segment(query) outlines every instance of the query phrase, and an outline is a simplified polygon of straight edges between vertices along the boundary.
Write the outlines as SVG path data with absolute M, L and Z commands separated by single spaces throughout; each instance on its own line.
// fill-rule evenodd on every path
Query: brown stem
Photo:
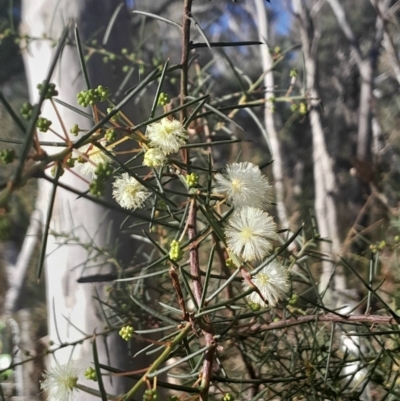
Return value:
M 188 94 L 188 64 L 190 48 L 190 30 L 191 20 L 190 18 L 191 14 L 192 0 L 184 0 L 184 8 L 182 30 L 182 51 L 181 66 L 180 89 L 180 105 L 183 106 L 186 98 Z M 186 165 L 189 161 L 189 149 L 182 149 L 181 151 L 183 160 Z M 187 112 L 186 108 L 182 108 L 180 112 L 180 121 L 183 123 L 187 116 Z
M 181 107 L 184 104 L 186 96 L 188 95 L 187 89 L 188 83 L 188 64 L 190 48 L 190 28 L 191 22 L 190 15 L 191 17 L 192 0 L 184 0 L 184 9 L 182 29 L 182 49 L 181 68 L 180 91 L 180 103 Z M 182 109 L 180 113 L 181 113 L 181 122 L 186 118 L 186 109 Z
M 240 343 L 237 347 L 237 348 L 241 355 L 241 357 L 245 366 L 250 379 L 254 381 L 249 388 L 247 394 L 247 398 L 249 399 L 253 399 L 257 394 L 259 388 L 259 384 L 256 382 L 259 377 L 254 368 L 253 365 L 246 354 L 248 352 L 247 351 L 244 347 L 244 343 Z
M 198 244 L 195 240 L 197 233 L 196 227 L 197 207 L 195 199 L 191 200 L 191 206 L 188 218 L 188 236 L 191 241 L 189 257 L 190 271 L 192 278 L 194 296 L 198 305 L 200 305 L 203 291 L 203 288 L 201 280 L 201 273 L 199 264 L 198 249 Z M 206 351 L 201 376 L 201 384 L 200 401 L 206 401 L 208 398 L 208 394 L 214 358 L 215 347 L 211 347 Z M 212 325 L 208 315 L 204 315 L 203 320 L 205 324 L 201 324 L 202 332 L 204 336 L 206 345 L 210 345 L 215 342 Z
M 226 259 L 228 258 L 226 250 L 222 248 L 219 240 L 216 234 L 214 232 L 213 234 L 213 238 L 214 242 L 216 245 L 216 250 L 220 263 L 220 271 L 224 273 L 226 277 L 230 277 L 231 273 L 230 269 L 227 267 L 226 263 Z M 233 292 L 232 285 L 228 285 L 226 288 L 227 299 L 230 299 L 234 297 Z M 233 311 L 230 311 L 230 312 L 233 317 Z
M 280 321 L 268 324 L 255 324 L 250 327 L 250 331 L 265 331 L 285 328 L 310 322 L 333 322 L 349 324 L 359 323 L 382 324 L 398 324 L 394 318 L 390 316 L 368 315 L 350 315 L 344 316 L 333 314 L 327 314 L 325 315 L 315 315 L 303 316 L 296 318 Z M 242 330 L 247 332 L 248 329 Z

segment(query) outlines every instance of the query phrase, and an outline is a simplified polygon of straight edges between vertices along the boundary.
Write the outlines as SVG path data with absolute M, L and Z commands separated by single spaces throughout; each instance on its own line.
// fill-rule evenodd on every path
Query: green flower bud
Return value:
M 126 341 L 127 341 L 132 338 L 134 332 L 134 328 L 132 326 L 128 325 L 123 327 L 122 327 L 119 332 L 119 335 Z
M 78 135 L 81 130 L 80 129 L 78 125 L 79 124 L 74 124 L 72 128 L 70 129 L 70 133 L 75 136 Z
M 190 173 L 192 174 L 188 174 L 185 178 L 187 183 L 189 187 L 189 188 L 196 187 L 198 184 L 199 177 L 198 174 L 194 173 Z
M 56 96 L 58 95 L 58 91 L 54 88 L 56 88 L 54 83 L 49 83 L 46 90 L 45 99 L 49 99 L 54 96 Z M 37 85 L 37 89 L 39 90 L 40 95 L 42 95 L 43 89 L 45 85 L 45 81 L 43 81 L 43 83 Z
M 249 303 L 249 307 L 253 310 L 251 311 L 255 311 L 255 312 L 260 310 L 261 308 L 261 306 L 259 304 L 255 303 Z
M 158 400 L 158 396 L 156 390 L 154 389 L 146 389 L 143 396 L 143 401 L 156 401 Z
M 176 240 L 172 240 L 170 246 L 169 258 L 173 261 L 178 261 L 182 258 L 183 254 L 183 253 L 180 247 L 180 242 Z
M 33 107 L 29 102 L 24 102 L 22 105 L 20 110 L 22 115 L 25 120 L 29 120 L 30 119 L 32 115 Z
M 116 133 L 115 129 L 110 129 L 112 128 L 108 129 L 107 130 L 104 137 L 108 142 L 112 142 L 116 140 Z
M 229 259 L 226 259 L 225 263 L 228 268 L 232 269 L 236 269 L 237 266 L 235 264 L 231 258 L 227 258 Z
M 75 165 L 76 158 L 73 158 L 71 157 L 66 160 L 66 164 L 69 168 L 73 168 Z
M 40 132 L 47 132 L 50 127 L 52 123 L 51 121 L 43 117 L 39 117 L 36 123 L 36 127 L 38 128 Z
M 97 375 L 95 369 L 91 367 L 89 367 L 85 370 L 84 374 L 85 378 L 89 380 L 96 381 L 97 381 Z
M 15 158 L 15 150 L 10 148 L 7 148 L 0 151 L 0 160 L 5 164 L 9 164 L 13 162 Z
M 158 99 L 158 104 L 159 106 L 163 106 L 167 105 L 170 101 L 168 94 L 164 92 L 161 92 Z
M 301 102 L 299 106 L 299 110 L 300 114 L 304 115 L 307 114 L 308 110 L 307 104 L 305 102 Z

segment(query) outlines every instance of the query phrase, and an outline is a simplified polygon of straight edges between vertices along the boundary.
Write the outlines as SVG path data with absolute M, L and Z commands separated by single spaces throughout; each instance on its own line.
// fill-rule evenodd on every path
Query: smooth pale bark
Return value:
M 21 293 L 27 270 L 34 251 L 36 247 L 41 226 L 40 223 L 43 215 L 36 209 L 32 214 L 29 227 L 25 235 L 25 239 L 22 248 L 17 255 L 16 244 L 10 241 L 5 244 L 5 258 L 6 270 L 8 277 L 7 281 L 8 285 L 8 289 L 5 298 L 4 306 L 5 314 L 9 314 L 15 312 L 19 300 L 22 294 Z
M 77 279 L 84 275 L 112 272 L 113 266 L 102 256 L 91 260 L 90 251 L 79 244 L 91 244 L 99 248 L 111 247 L 117 235 L 115 217 L 104 208 L 58 187 L 51 224 L 51 230 L 47 246 L 46 269 L 49 335 L 56 344 L 75 341 L 87 334 L 103 331 L 105 324 L 100 306 L 93 296 L 105 297 L 104 285 L 100 284 L 78 284 Z M 101 43 L 105 29 L 118 3 L 108 0 L 60 0 L 24 0 L 22 12 L 22 33 L 39 39 L 30 42 L 24 52 L 27 79 L 32 103 L 38 98 L 37 84 L 42 82 L 46 75 L 55 50 L 51 41 L 41 39 L 45 33 L 48 38 L 58 39 L 66 24 L 71 23 L 71 28 L 76 23 L 80 31 L 82 42 L 95 38 Z M 82 75 L 76 46 L 66 45 L 52 78 L 59 92 L 58 99 L 77 107 L 76 94 L 86 88 Z M 126 366 L 128 357 L 125 342 L 115 334 L 106 338 L 98 337 L 97 342 L 101 362 L 117 367 Z M 102 62 L 100 56 L 91 59 L 88 63 L 92 87 L 102 84 L 115 91 L 123 77 L 109 65 Z M 122 9 L 112 30 L 106 47 L 119 55 L 122 47 L 130 48 L 130 27 L 126 10 Z M 66 363 L 70 358 L 81 361 L 82 367 L 93 366 L 92 346 L 89 340 L 73 349 L 66 347 L 56 352 L 55 357 L 59 363 Z M 92 122 L 66 108 L 57 105 L 62 122 L 68 131 L 76 123 L 83 129 L 91 128 Z M 44 220 L 48 208 L 52 185 L 43 180 L 39 180 L 39 195 L 36 206 Z M 60 181 L 78 190 L 86 191 L 88 187 L 86 182 L 66 170 Z M 62 136 L 63 130 L 50 102 L 46 101 L 42 109 L 42 115 L 51 120 L 53 129 Z M 115 394 L 125 392 L 126 382 L 107 375 L 104 379 L 106 390 Z M 79 391 L 74 396 L 74 400 L 93 400 L 98 398 Z M 54 134 L 48 133 L 39 135 L 42 140 L 61 141 Z M 81 376 L 80 383 L 97 388 L 97 384 L 86 380 Z M 57 148 L 45 148 L 46 152 L 53 153 Z M 74 40 L 72 28 L 70 39 Z
M 355 59 L 361 78 L 361 83 L 359 104 L 358 119 L 357 146 L 356 156 L 359 161 L 369 161 L 371 156 L 372 127 L 371 129 L 372 117 L 373 87 L 373 80 L 375 76 L 378 56 L 384 34 L 384 27 L 383 16 L 389 8 L 390 0 L 384 0 L 376 4 L 378 15 L 375 26 L 375 33 L 372 45 L 367 55 L 363 55 L 358 42 L 352 29 L 347 20 L 345 12 L 343 7 L 339 0 L 327 0 L 336 17 L 338 24 L 348 41 Z
M 293 0 L 293 9 L 298 20 L 298 26 L 304 57 L 306 81 L 306 93 L 308 100 L 310 126 L 312 131 L 313 155 L 313 163 L 315 198 L 314 205 L 319 232 L 322 238 L 328 239 L 332 242 L 321 241 L 321 251 L 329 257 L 335 259 L 340 250 L 335 194 L 337 190 L 336 181 L 333 169 L 333 164 L 327 150 L 321 118 L 320 98 L 317 80 L 317 59 L 316 54 L 318 38 L 318 33 L 314 29 L 307 9 L 301 0 Z M 329 282 L 334 271 L 334 263 L 329 261 L 323 261 L 320 288 L 321 292 L 330 287 Z M 342 277 L 335 277 L 335 291 L 341 291 L 345 289 L 345 283 Z M 324 301 L 330 306 L 334 305 L 333 293 L 330 289 L 326 294 Z
M 264 73 L 265 98 L 264 119 L 266 130 L 268 137 L 266 139 L 269 143 L 273 160 L 272 167 L 274 180 L 275 198 L 278 217 L 282 227 L 289 228 L 289 223 L 284 201 L 283 166 L 280 149 L 278 134 L 275 121 L 274 112 L 268 99 L 274 95 L 275 86 L 273 72 L 273 62 L 268 45 L 269 32 L 268 31 L 268 20 L 264 0 L 254 0 L 255 6 L 255 15 L 259 36 L 259 40 L 268 44 L 260 46 L 261 54 L 261 60 Z
M 383 45 L 388 55 L 389 60 L 395 77 L 400 85 L 400 61 L 398 53 L 396 49 L 392 35 L 388 27 L 391 16 L 386 14 L 389 10 L 388 8 L 390 5 L 390 1 L 382 2 L 378 0 L 371 0 L 371 2 L 377 12 L 378 17 L 382 23 L 383 33 L 383 38 L 384 40 Z

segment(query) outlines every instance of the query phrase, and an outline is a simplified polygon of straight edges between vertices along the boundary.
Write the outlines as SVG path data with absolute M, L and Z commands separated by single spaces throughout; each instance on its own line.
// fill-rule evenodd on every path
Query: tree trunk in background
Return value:
M 346 37 L 352 50 L 361 78 L 361 84 L 359 104 L 358 117 L 357 148 L 356 158 L 360 162 L 370 163 L 371 157 L 372 131 L 371 123 L 372 119 L 373 85 L 373 80 L 376 74 L 377 62 L 384 34 L 384 24 L 383 19 L 390 5 L 390 0 L 384 0 L 379 2 L 375 7 L 379 8 L 375 26 L 375 33 L 372 45 L 368 52 L 367 56 L 363 56 L 357 40 L 353 31 L 347 20 L 345 12 L 339 0 L 328 0 L 338 22 L 340 28 Z
M 283 170 L 283 163 L 280 150 L 278 134 L 275 123 L 274 112 L 268 98 L 273 97 L 275 88 L 273 72 L 273 62 L 270 54 L 268 42 L 269 35 L 268 28 L 268 22 L 264 0 L 254 0 L 255 4 L 255 19 L 258 26 L 259 40 L 268 44 L 261 46 L 261 60 L 264 73 L 265 97 L 264 118 L 267 135 L 266 141 L 269 142 L 271 152 L 273 160 L 272 167 L 274 181 L 275 197 L 278 216 L 282 228 L 289 228 L 289 222 L 285 206 L 284 199 Z
M 77 279 L 84 275 L 112 272 L 113 266 L 100 256 L 96 261 L 80 243 L 92 244 L 100 248 L 110 247 L 109 237 L 113 240 L 117 237 L 115 217 L 104 208 L 58 187 L 51 224 L 51 233 L 60 235 L 49 235 L 47 247 L 46 270 L 49 336 L 57 345 L 61 342 L 71 342 L 81 338 L 86 334 L 103 331 L 105 325 L 99 303 L 93 297 L 105 297 L 103 284 L 78 284 Z M 70 37 L 73 41 L 73 28 L 75 22 L 78 26 L 82 43 L 94 39 L 101 43 L 107 25 L 118 3 L 110 0 L 59 0 L 24 0 L 22 14 L 22 34 L 37 38 L 48 37 L 57 40 L 66 24 L 72 21 Z M 61 100 L 78 108 L 75 95 L 86 87 L 82 75 L 76 46 L 66 45 L 50 82 L 55 83 Z M 45 79 L 55 49 L 48 40 L 39 39 L 30 42 L 24 54 L 27 78 L 32 103 L 38 100 L 36 85 Z M 125 342 L 114 333 L 106 338 L 99 336 L 97 340 L 100 362 L 122 368 L 128 359 Z M 88 66 L 92 87 L 102 84 L 115 91 L 122 79 L 110 64 L 104 64 L 99 55 L 90 59 Z M 106 48 L 119 55 L 122 47 L 132 48 L 129 42 L 131 35 L 127 11 L 123 7 L 114 25 Z M 55 357 L 59 363 L 66 363 L 69 358 L 80 361 L 83 367 L 93 366 L 92 345 L 87 341 L 73 349 L 66 347 L 56 352 Z M 83 130 L 92 126 L 92 121 L 65 108 L 57 106 L 67 132 L 76 122 Z M 42 223 L 46 217 L 52 185 L 40 179 L 36 209 L 42 213 Z M 126 391 L 126 382 L 115 377 L 104 376 L 106 390 L 116 394 Z M 67 171 L 59 181 L 81 191 L 87 191 L 88 184 Z M 45 101 L 41 114 L 53 122 L 52 127 L 56 132 L 62 133 L 61 126 L 49 101 Z M 74 400 L 93 400 L 98 398 L 81 392 L 74 393 Z M 51 133 L 41 134 L 42 141 L 61 141 Z M 96 383 L 79 378 L 83 384 L 98 388 Z M 47 153 L 54 153 L 57 148 L 46 148 Z M 66 241 L 69 236 L 76 237 L 74 241 Z M 132 245 L 124 249 L 134 249 Z
M 328 239 L 332 242 L 321 241 L 321 251 L 329 258 L 335 259 L 340 250 L 340 245 L 335 198 L 335 194 L 337 190 L 332 161 L 327 150 L 321 118 L 320 96 L 318 91 L 317 74 L 317 59 L 316 52 L 319 35 L 314 29 L 309 13 L 304 4 L 301 0 L 293 0 L 293 9 L 298 20 L 298 24 L 304 57 L 306 81 L 306 87 L 309 111 L 309 117 L 312 134 L 313 148 L 313 163 L 315 198 L 315 210 L 319 231 L 322 238 Z M 334 262 L 323 260 L 320 287 L 320 293 L 328 288 L 334 269 Z M 341 276 L 335 277 L 335 291 L 341 291 L 345 289 L 345 282 Z M 324 299 L 326 305 L 331 307 L 334 305 L 333 292 L 329 287 Z

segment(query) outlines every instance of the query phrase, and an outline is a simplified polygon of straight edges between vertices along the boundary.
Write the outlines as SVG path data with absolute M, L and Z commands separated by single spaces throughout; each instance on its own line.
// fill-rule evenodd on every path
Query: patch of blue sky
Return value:
M 290 32 L 292 21 L 292 16 L 287 7 L 282 1 L 278 0 L 271 0 L 271 3 L 265 3 L 268 10 L 267 12 L 274 12 L 274 28 L 276 33 L 283 36 L 288 34 Z

